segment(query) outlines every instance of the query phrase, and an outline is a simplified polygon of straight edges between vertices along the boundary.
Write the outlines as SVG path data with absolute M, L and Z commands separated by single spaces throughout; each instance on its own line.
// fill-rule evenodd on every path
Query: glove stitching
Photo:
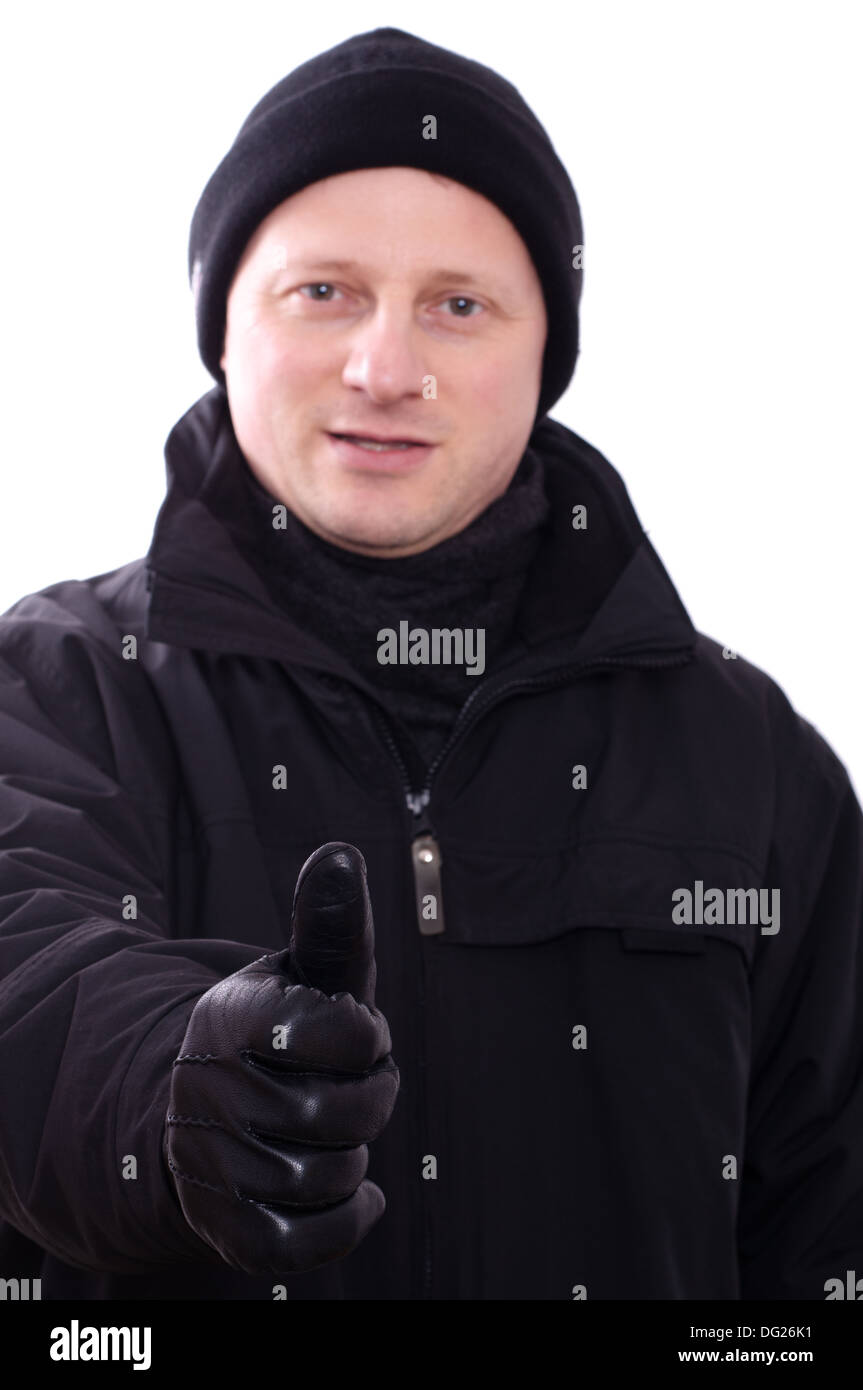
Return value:
M 168 1164 L 171 1172 L 181 1179 L 214 1192 L 221 1196 L 226 1196 L 223 1190 L 182 1170 L 173 1163 L 169 1157 Z

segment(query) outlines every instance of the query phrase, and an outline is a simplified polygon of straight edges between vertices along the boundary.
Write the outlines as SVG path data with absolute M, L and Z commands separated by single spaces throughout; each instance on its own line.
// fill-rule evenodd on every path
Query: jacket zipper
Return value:
M 427 772 L 425 785 L 418 791 L 412 787 L 407 768 L 385 715 L 375 701 L 371 706 L 383 739 L 400 771 L 406 806 L 414 818 L 411 839 L 411 850 L 418 929 L 421 935 L 436 935 L 445 931 L 442 892 L 442 855 L 428 809 L 433 781 L 439 769 L 454 747 L 483 714 L 514 690 L 550 688 L 574 676 L 607 666 L 635 669 L 651 669 L 685 664 L 690 659 L 688 650 L 666 658 L 645 659 L 641 661 L 624 658 L 606 657 L 557 669 L 544 675 L 517 679 L 489 692 L 478 689 L 470 696 L 461 710 L 449 738 L 434 759 Z
M 607 666 L 635 669 L 651 669 L 685 664 L 691 657 L 688 649 L 673 656 L 635 661 L 624 658 L 606 657 L 558 669 L 544 675 L 513 680 L 490 692 L 477 690 L 470 696 L 461 710 L 449 738 L 432 762 L 427 772 L 425 785 L 418 791 L 413 789 L 408 771 L 385 714 L 377 702 L 371 702 L 372 712 L 384 741 L 400 771 L 406 806 L 414 818 L 411 848 L 418 929 L 422 936 L 441 934 L 444 930 L 441 875 L 442 857 L 428 809 L 434 777 L 454 746 L 485 712 L 514 690 L 550 688 L 574 676 Z M 420 1111 L 426 1124 L 428 1115 L 425 1036 L 425 962 L 420 952 L 419 1097 Z M 432 1291 L 432 1229 L 430 1203 L 426 1200 L 423 1204 L 424 1232 L 422 1298 L 429 1301 Z

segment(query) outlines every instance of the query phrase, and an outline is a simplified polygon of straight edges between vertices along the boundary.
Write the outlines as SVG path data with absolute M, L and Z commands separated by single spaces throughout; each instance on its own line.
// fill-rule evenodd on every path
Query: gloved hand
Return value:
M 380 1134 L 392 1114 L 399 1086 L 388 1024 L 374 1005 L 375 973 L 373 920 L 363 857 L 354 846 L 334 841 L 319 847 L 302 866 L 294 893 L 290 948 L 263 957 L 220 981 L 197 1001 L 173 1070 L 163 1149 L 187 1224 L 232 1267 L 255 1275 L 309 1270 L 349 1254 L 383 1214 L 386 1199 L 378 1186 L 366 1179 L 368 1144 Z

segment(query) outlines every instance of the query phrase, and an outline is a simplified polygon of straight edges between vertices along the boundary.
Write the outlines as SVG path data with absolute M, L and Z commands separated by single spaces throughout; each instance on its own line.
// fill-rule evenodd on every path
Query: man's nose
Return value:
M 424 374 L 427 370 L 420 343 L 421 333 L 411 306 L 380 304 L 351 329 L 349 336 L 350 345 L 342 379 L 345 385 L 361 388 L 374 400 L 384 403 L 409 395 L 422 395 Z

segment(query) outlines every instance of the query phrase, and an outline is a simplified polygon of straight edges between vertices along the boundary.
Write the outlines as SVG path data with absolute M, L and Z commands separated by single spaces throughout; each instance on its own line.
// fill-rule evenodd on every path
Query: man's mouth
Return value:
M 329 432 L 332 438 L 344 440 L 352 444 L 373 452 L 381 452 L 407 450 L 419 447 L 430 447 L 426 441 L 407 439 L 366 436 Z

